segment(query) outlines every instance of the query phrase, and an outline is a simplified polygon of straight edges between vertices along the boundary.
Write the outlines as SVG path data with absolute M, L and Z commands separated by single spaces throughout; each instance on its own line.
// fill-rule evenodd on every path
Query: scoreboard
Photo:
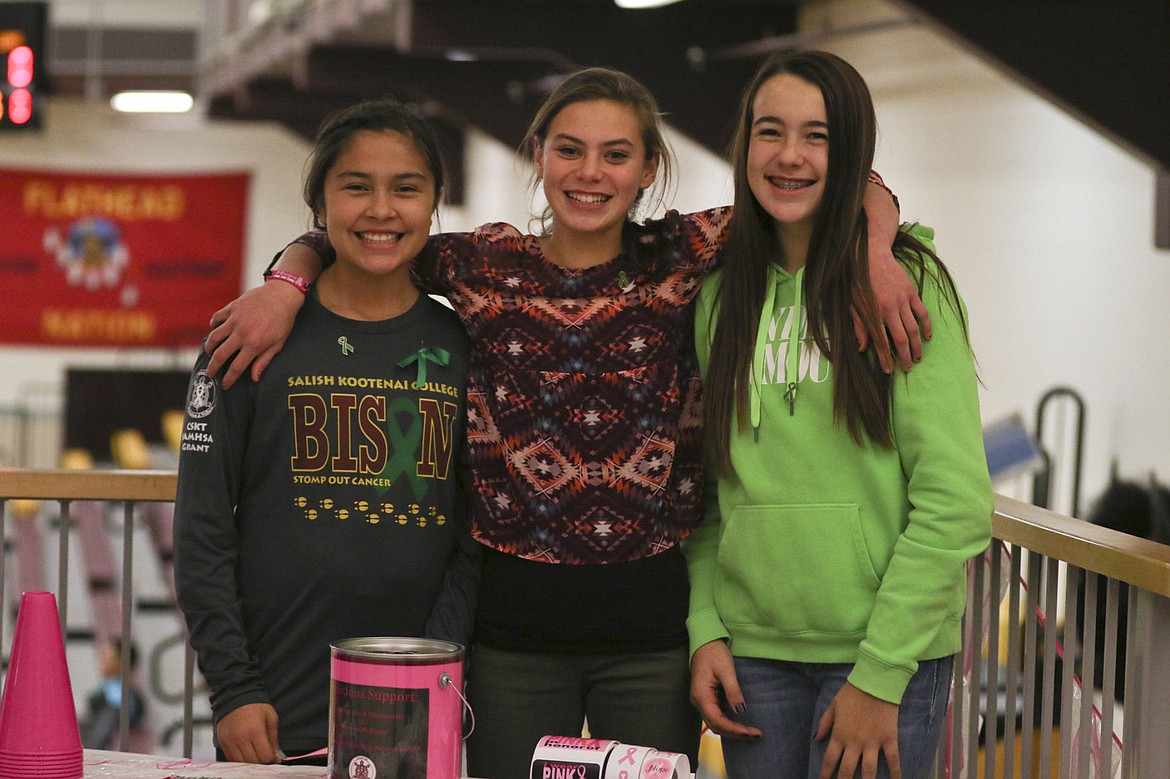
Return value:
M 0 0 L 0 113 L 0 130 L 35 129 L 40 127 L 46 81 L 44 48 L 47 14 L 47 2 L 4 2 Z

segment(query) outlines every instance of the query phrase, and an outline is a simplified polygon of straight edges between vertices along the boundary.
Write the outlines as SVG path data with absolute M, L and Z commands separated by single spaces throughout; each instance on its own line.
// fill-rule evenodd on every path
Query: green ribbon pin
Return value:
M 414 354 L 398 362 L 398 367 L 406 367 L 417 362 L 418 369 L 416 387 L 423 387 L 426 383 L 428 361 L 440 366 L 447 366 L 450 362 L 450 353 L 442 348 L 434 347 L 422 347 Z

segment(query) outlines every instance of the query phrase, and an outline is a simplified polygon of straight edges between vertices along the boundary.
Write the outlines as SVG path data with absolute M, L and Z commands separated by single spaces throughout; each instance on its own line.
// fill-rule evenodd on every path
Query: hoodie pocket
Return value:
M 875 572 L 862 533 L 856 504 L 810 504 L 737 507 L 726 522 L 719 550 L 719 564 L 722 575 L 716 596 L 718 609 L 725 624 L 758 626 L 786 635 L 815 633 L 845 636 L 865 633 L 880 579 Z

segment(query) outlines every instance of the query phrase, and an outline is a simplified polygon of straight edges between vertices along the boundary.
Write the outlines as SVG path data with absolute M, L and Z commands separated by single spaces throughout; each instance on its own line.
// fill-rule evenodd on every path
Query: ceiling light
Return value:
M 116 110 L 122 112 L 161 113 L 183 113 L 191 110 L 194 104 L 193 98 L 189 93 L 178 91 L 126 91 L 115 94 L 111 99 L 111 106 Z
M 635 9 L 650 8 L 668 5 L 680 1 L 678 0 L 615 0 L 615 3 L 618 7 L 628 9 Z

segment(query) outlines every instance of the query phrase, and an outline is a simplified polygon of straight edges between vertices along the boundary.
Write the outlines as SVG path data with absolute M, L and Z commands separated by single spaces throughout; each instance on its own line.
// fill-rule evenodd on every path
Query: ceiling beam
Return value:
M 796 3 L 754 0 L 724 3 L 694 2 L 638 11 L 621 10 L 609 0 L 568 0 L 564 2 L 540 2 L 533 0 L 484 0 L 471 4 L 455 0 L 415 0 L 406 52 L 436 56 L 459 52 L 492 61 L 511 56 L 514 61 L 540 61 L 563 73 L 582 66 L 603 65 L 630 72 L 652 91 L 671 125 L 718 154 L 725 149 L 736 112 L 739 94 L 765 53 L 741 58 L 706 59 L 705 53 L 790 34 L 796 30 Z
M 903 4 L 918 9 L 1043 96 L 1125 148 L 1164 169 L 1170 169 L 1170 71 L 1170 3 L 1165 0 L 1121 0 L 1112 3 L 1095 0 L 1019 0 L 973 3 L 968 0 L 902 0 Z
M 454 121 L 472 125 L 513 149 L 518 147 L 527 129 L 528 123 L 543 96 L 532 93 L 526 86 L 556 72 L 540 61 L 449 61 L 440 57 L 408 57 L 381 47 L 322 46 L 314 48 L 308 56 L 304 85 L 311 91 L 341 93 L 355 100 L 390 95 L 425 106 L 428 114 L 444 113 Z
M 391 97 L 413 105 L 426 115 L 435 131 L 447 170 L 446 201 L 453 205 L 463 205 L 465 189 L 465 131 L 463 126 L 442 113 L 430 113 L 410 95 L 383 91 L 371 91 L 365 94 L 355 94 L 342 90 L 310 89 L 294 86 L 291 80 L 282 78 L 256 79 L 230 94 L 220 94 L 208 102 L 207 115 L 216 118 L 277 122 L 308 141 L 315 139 L 322 123 L 330 114 L 364 100 Z

